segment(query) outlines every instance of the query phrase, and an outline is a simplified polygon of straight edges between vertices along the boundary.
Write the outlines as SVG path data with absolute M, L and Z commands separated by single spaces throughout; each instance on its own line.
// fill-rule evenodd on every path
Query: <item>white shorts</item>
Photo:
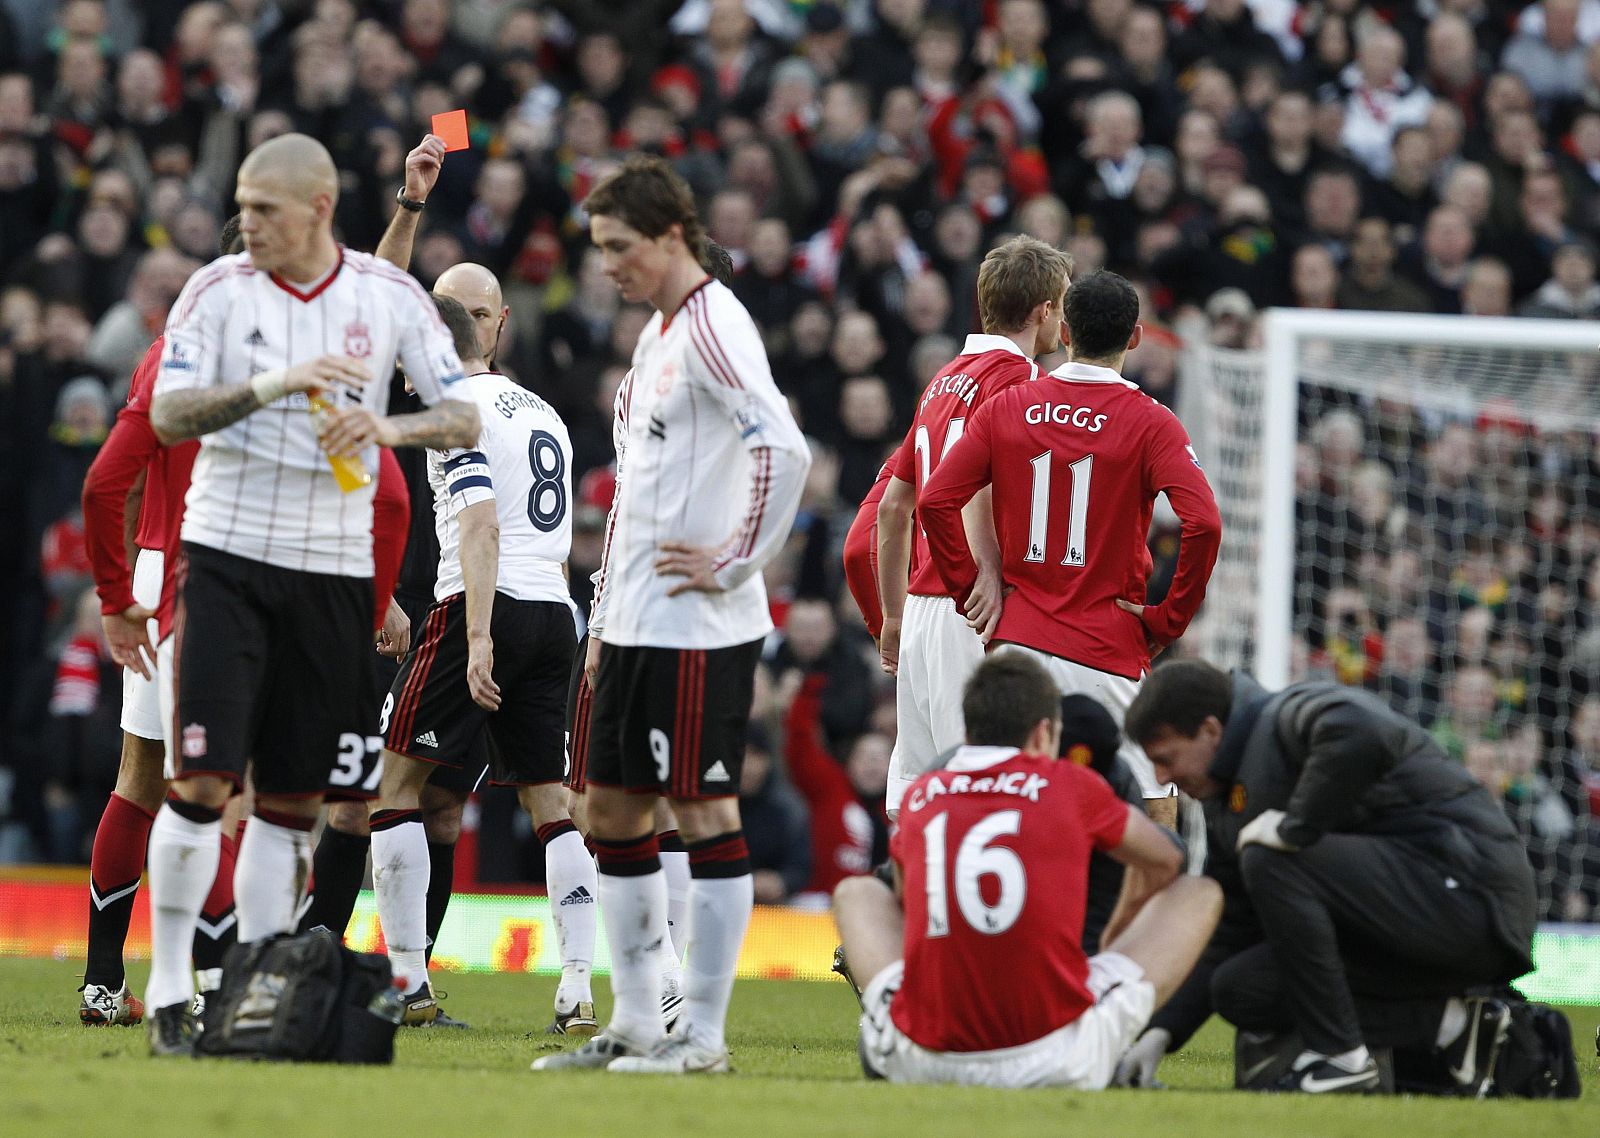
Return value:
M 1141 682 L 1105 672 L 1023 645 L 1007 644 L 1003 650 L 1027 653 L 1044 665 L 1055 680 L 1062 695 L 1082 694 L 1092 697 L 1110 712 L 1120 731 L 1127 709 L 1142 686 Z M 1141 747 L 1125 737 L 1118 753 L 1135 777 L 1146 800 L 1175 796 L 1178 788 L 1173 784 L 1162 785 L 1156 778 L 1153 766 Z
M 981 638 L 971 629 L 951 598 L 909 595 L 903 615 L 896 691 L 897 733 L 889 767 L 886 809 L 897 810 L 904 793 L 916 779 L 937 765 L 938 758 L 966 741 L 961 698 L 966 682 L 985 656 Z
M 864 1063 L 892 1083 L 940 1083 L 1007 1088 L 1044 1087 L 1097 1090 L 1108 1086 L 1118 1061 L 1143 1030 L 1155 1009 L 1155 989 L 1135 962 L 1121 953 L 1105 952 L 1089 958 L 1088 988 L 1096 1000 L 1077 1020 L 1037 1040 L 1017 1046 L 980 1052 L 935 1052 L 919 1046 L 900 1032 L 890 1016 L 890 1005 L 903 980 L 904 961 L 896 961 L 873 978 L 864 991 L 861 1025 L 861 1055 Z
M 121 727 L 124 732 L 148 740 L 161 741 L 163 737 L 160 705 L 156 681 L 145 679 L 129 668 L 124 668 Z M 135 561 L 132 583 L 132 591 L 135 602 L 152 610 L 158 605 L 162 588 L 164 559 L 163 553 L 155 550 L 140 550 Z M 150 644 L 155 644 L 158 636 L 157 620 L 151 619 L 146 623 Z
M 173 680 L 173 663 L 176 637 L 170 634 L 158 645 L 156 683 L 159 696 L 161 726 L 165 747 L 163 767 L 163 776 L 169 780 L 175 777 L 173 728 L 176 709 L 176 696 Z

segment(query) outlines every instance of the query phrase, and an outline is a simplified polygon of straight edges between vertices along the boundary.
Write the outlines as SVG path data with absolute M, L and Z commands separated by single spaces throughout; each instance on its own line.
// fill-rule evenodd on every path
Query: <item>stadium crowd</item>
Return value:
M 472 147 L 450 155 L 427 206 L 412 268 L 425 285 L 457 261 L 479 261 L 501 277 L 512 313 L 498 365 L 552 402 L 570 426 L 580 475 L 571 582 L 582 604 L 610 497 L 611 401 L 649 309 L 622 303 L 590 246 L 579 202 L 630 151 L 664 154 L 692 184 L 816 454 L 794 538 L 768 574 L 782 626 L 761 669 L 742 797 L 760 901 L 823 891 L 884 857 L 883 784 L 894 727 L 893 693 L 838 575 L 843 533 L 929 379 L 976 328 L 975 281 L 980 258 L 1003 235 L 1024 232 L 1071 251 L 1078 274 L 1105 265 L 1137 282 L 1149 330 L 1126 373 L 1164 403 L 1175 399 L 1180 316 L 1203 315 L 1214 344 L 1252 347 L 1264 306 L 1591 318 L 1600 312 L 1600 0 L 1421 0 L 1417 3 L 1076 0 L 651 0 L 458 0 L 5 0 L 0 5 L 0 550 L 0 860 L 81 861 L 117 765 L 119 682 L 102 644 L 78 506 L 84 473 L 187 275 L 212 257 L 242 155 L 264 140 L 297 129 L 325 141 L 342 171 L 337 229 L 352 248 L 376 246 L 402 182 L 404 158 L 438 112 L 467 108 Z M 1406 421 L 1344 404 L 1310 408 L 1299 468 L 1301 671 L 1368 685 L 1426 724 L 1504 798 L 1529 835 L 1553 918 L 1584 918 L 1600 899 L 1600 649 L 1600 489 L 1592 435 L 1539 437 L 1514 420 Z M 485 799 L 480 878 L 523 876 L 510 804 Z M 1172 561 L 1176 532 L 1152 536 L 1159 563 Z

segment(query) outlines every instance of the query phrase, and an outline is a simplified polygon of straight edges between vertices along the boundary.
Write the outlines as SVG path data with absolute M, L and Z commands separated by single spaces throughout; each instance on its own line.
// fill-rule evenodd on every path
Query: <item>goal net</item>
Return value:
M 1323 678 L 1365 687 L 1422 724 L 1500 798 L 1528 842 L 1546 920 L 1600 919 L 1600 825 L 1591 820 L 1590 798 L 1600 812 L 1600 326 L 1578 322 L 1274 310 L 1265 315 L 1263 350 L 1233 351 L 1189 343 L 1181 379 L 1179 409 L 1216 492 L 1224 521 L 1224 542 L 1205 606 L 1182 647 L 1223 666 L 1247 668 L 1272 688 L 1300 678 Z

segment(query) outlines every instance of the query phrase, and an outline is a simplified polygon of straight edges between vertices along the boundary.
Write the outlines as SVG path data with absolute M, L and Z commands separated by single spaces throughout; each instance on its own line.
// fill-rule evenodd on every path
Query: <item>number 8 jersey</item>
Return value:
M 518 600 L 571 602 L 563 568 L 571 548 L 571 446 L 567 427 L 547 402 L 496 372 L 473 374 L 453 390 L 454 397 L 468 399 L 478 407 L 483 427 L 476 447 L 428 451 L 428 475 L 434 498 L 435 525 L 441 552 L 434 598 L 440 601 L 464 591 L 457 515 L 468 506 L 493 499 L 500 533 L 496 590 Z
M 1088 961 L 1081 947 L 1090 851 L 1114 849 L 1124 837 L 1130 811 L 1099 775 L 1083 767 L 1005 747 L 960 747 L 943 769 L 922 776 L 905 795 L 890 852 L 902 874 L 905 922 L 903 982 L 890 1007 L 897 1028 L 921 1047 L 940 1052 L 987 1051 L 1030 1043 L 1074 1021 L 1095 1001 L 1087 988 Z

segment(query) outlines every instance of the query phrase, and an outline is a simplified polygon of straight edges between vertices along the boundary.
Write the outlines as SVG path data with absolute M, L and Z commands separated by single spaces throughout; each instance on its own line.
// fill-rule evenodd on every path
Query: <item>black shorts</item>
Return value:
M 336 763 L 329 774 L 325 799 L 330 802 L 348 801 L 369 802 L 378 799 L 382 772 L 383 735 L 379 722 L 379 712 L 384 703 L 396 663 L 392 658 L 378 655 L 374 646 L 372 650 L 371 687 L 360 708 L 365 718 L 365 733 L 361 736 L 351 733 L 342 733 Z
M 373 598 L 371 580 L 288 570 L 185 542 L 175 623 L 174 684 L 177 708 L 172 763 L 178 778 L 212 774 L 242 785 L 247 762 L 253 762 L 254 785 L 259 794 L 322 797 L 343 747 L 365 751 L 372 724 L 371 691 Z
M 462 767 L 437 765 L 428 780 L 429 784 L 458 794 L 463 798 L 475 791 L 488 775 L 490 760 L 490 743 L 487 733 L 481 731 L 470 746 L 466 763 Z M 401 664 L 401 660 L 379 655 L 375 669 L 380 683 L 375 705 L 378 709 L 377 744 L 379 748 L 379 773 L 381 778 L 381 754 L 395 702 L 392 692 Z M 426 617 L 433 604 L 432 594 L 409 593 L 398 588 L 393 597 L 410 619 L 412 638 L 420 637 Z
M 754 679 L 763 641 L 759 640 L 714 650 L 603 645 L 587 736 L 586 781 L 590 784 L 687 800 L 738 796 Z
M 567 763 L 564 784 L 575 793 L 583 793 L 588 785 L 586 778 L 593 693 L 588 683 L 584 668 L 590 638 L 586 636 L 579 643 L 569 683 L 567 722 Z
M 448 767 L 466 768 L 471 762 L 473 744 L 488 731 L 494 745 L 490 749 L 490 782 L 506 786 L 561 782 L 564 769 L 567 683 L 577 640 L 572 610 L 561 602 L 516 600 L 497 591 L 491 621 L 494 656 L 493 678 L 500 689 L 501 707 L 491 714 L 472 699 L 467 681 L 468 650 L 464 594 L 458 594 L 432 606 L 391 688 L 393 703 L 385 734 L 385 747 L 392 752 Z

